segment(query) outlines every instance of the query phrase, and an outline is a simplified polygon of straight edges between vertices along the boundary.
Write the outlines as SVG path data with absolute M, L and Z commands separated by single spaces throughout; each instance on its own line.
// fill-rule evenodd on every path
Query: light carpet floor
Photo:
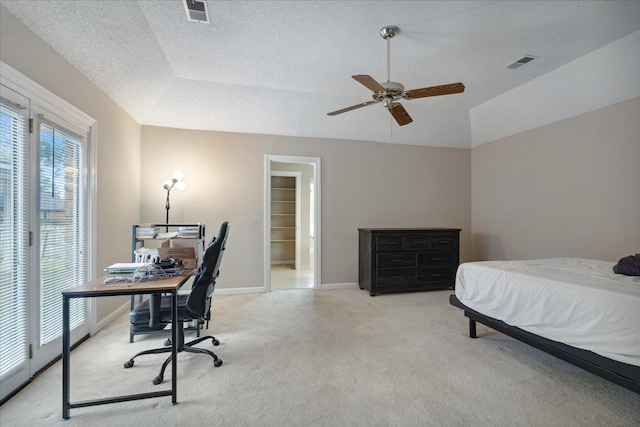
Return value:
M 271 290 L 300 289 L 312 289 L 314 286 L 314 272 L 311 266 L 297 270 L 291 265 L 273 265 L 271 268 Z
M 359 289 L 334 290 L 291 290 L 262 294 L 215 296 L 211 331 L 222 343 L 214 349 L 209 342 L 199 345 L 212 348 L 225 363 L 217 369 L 205 355 L 180 354 L 178 366 L 178 405 L 172 406 L 168 397 L 73 409 L 70 420 L 61 422 L 61 363 L 56 363 L 0 408 L 1 427 L 53 425 L 76 426 L 551 426 L 640 426 L 640 394 L 636 394 L 510 338 L 479 325 L 479 339 L 468 339 L 468 323 L 461 311 L 448 304 L 449 291 L 380 295 L 373 298 Z M 122 365 L 135 351 L 160 345 L 164 338 L 157 335 L 136 337 L 136 343 L 128 344 L 128 317 L 124 314 L 72 352 L 71 401 L 156 390 L 170 385 L 170 369 L 161 387 L 150 384 L 165 356 L 155 355 L 139 358 L 133 368 L 125 370 Z

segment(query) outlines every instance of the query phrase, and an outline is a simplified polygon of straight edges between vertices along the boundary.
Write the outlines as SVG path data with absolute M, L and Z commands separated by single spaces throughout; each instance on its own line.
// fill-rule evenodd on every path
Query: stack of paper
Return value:
M 179 233 L 180 237 L 187 238 L 195 238 L 199 237 L 199 227 L 195 226 L 196 227 L 179 227 Z
M 136 238 L 142 239 L 143 238 L 154 238 L 158 231 L 158 227 L 137 227 L 136 230 Z

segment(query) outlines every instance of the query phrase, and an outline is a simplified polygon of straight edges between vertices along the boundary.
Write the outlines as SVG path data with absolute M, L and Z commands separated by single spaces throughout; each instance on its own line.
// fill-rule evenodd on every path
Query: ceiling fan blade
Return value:
M 374 92 L 385 92 L 385 88 L 369 75 L 355 75 L 351 77 L 369 89 Z
M 394 103 L 391 109 L 388 109 L 400 126 L 403 126 L 412 122 L 412 119 L 402 105 L 398 103 Z
M 363 107 L 375 104 L 381 101 L 370 101 L 355 105 L 342 109 L 328 113 L 326 115 L 333 116 L 347 112 L 353 110 Z
M 436 86 L 410 90 L 406 91 L 403 97 L 406 99 L 413 99 L 434 96 L 453 94 L 460 93 L 464 91 L 465 87 L 462 83 L 458 82 L 458 83 Z

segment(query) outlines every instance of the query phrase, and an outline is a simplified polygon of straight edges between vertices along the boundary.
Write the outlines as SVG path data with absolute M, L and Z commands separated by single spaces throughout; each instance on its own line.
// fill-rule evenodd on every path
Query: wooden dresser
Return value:
M 459 237 L 460 229 L 442 228 L 418 228 L 406 229 L 402 228 L 382 229 L 360 228 L 359 233 L 359 288 L 368 290 L 371 297 L 380 292 L 453 288 L 455 284 L 455 276 L 459 261 Z

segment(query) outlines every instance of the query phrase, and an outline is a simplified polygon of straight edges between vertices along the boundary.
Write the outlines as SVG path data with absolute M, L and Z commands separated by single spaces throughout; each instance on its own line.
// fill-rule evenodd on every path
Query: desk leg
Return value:
M 177 362 L 178 354 L 177 350 L 178 344 L 178 333 L 177 335 L 178 322 L 177 317 L 178 319 L 177 298 L 178 300 L 177 290 L 171 294 L 172 310 L 172 380 L 172 404 L 176 406 L 177 402 Z
M 62 353 L 62 369 L 63 373 L 62 378 L 63 383 L 62 388 L 63 409 L 62 414 L 62 419 L 67 421 L 70 417 L 69 413 L 70 405 L 70 396 L 69 396 L 70 380 L 70 314 L 69 314 L 70 298 L 66 296 L 63 296 L 63 323 L 62 346 L 63 344 Z

